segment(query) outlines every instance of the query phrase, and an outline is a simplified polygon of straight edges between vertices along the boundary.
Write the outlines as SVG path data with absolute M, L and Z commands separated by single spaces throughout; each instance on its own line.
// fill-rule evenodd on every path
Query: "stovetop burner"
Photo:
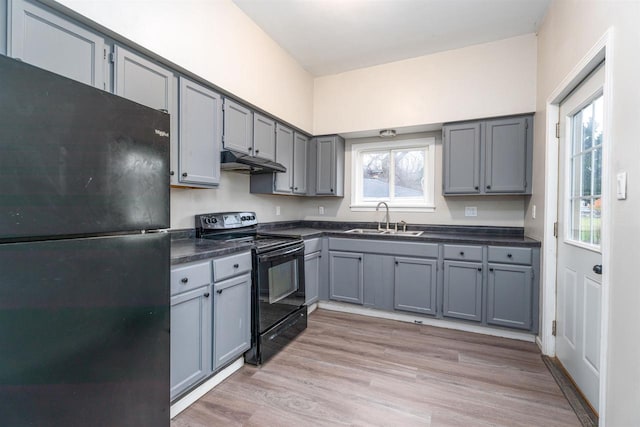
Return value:
M 223 213 L 215 213 L 196 215 L 195 220 L 196 237 L 201 238 L 231 242 L 253 242 L 255 252 L 260 253 L 287 247 L 293 245 L 302 241 L 302 239 L 293 237 L 273 236 L 259 234 L 257 230 L 257 221 L 255 212 L 227 212 Z

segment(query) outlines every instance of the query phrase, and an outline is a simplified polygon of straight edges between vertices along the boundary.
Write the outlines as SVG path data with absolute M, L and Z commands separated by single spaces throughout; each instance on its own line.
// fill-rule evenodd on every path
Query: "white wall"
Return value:
M 351 147 L 355 143 L 370 143 L 393 144 L 394 141 L 430 137 L 436 137 L 435 154 L 435 212 L 412 213 L 408 212 L 391 212 L 391 221 L 396 222 L 403 220 L 409 223 L 436 224 L 514 226 L 523 227 L 524 200 L 522 196 L 493 196 L 489 197 L 475 196 L 442 197 L 442 143 L 441 132 L 432 132 L 400 135 L 390 141 L 382 142 L 380 138 L 362 138 L 346 140 L 345 149 L 345 198 L 332 198 L 328 197 L 309 199 L 305 201 L 301 212 L 305 219 L 316 220 L 378 221 L 383 217 L 383 213 L 369 212 L 351 212 L 350 207 L 351 197 L 352 163 Z M 464 217 L 465 206 L 475 206 L 478 210 L 478 217 Z M 318 206 L 323 206 L 325 210 L 325 215 L 320 216 Z
M 308 132 L 312 131 L 312 119 L 313 77 L 269 37 L 230 0 L 135 0 L 58 0 L 64 5 L 145 47 L 241 98 Z
M 611 214 L 610 293 L 608 341 L 608 376 L 606 401 L 600 403 L 605 410 L 605 421 L 608 426 L 640 426 L 640 339 L 640 284 L 638 273 L 637 245 L 640 240 L 640 170 L 638 163 L 640 156 L 640 144 L 637 139 L 640 134 L 640 55 L 640 1 L 598 1 L 554 0 L 551 5 L 539 32 L 538 52 L 537 103 L 536 113 L 538 118 L 546 116 L 545 104 L 548 97 L 586 53 L 603 35 L 608 28 L 613 27 L 613 54 L 607 58 L 608 64 L 613 67 L 612 102 L 611 108 L 612 118 L 608 141 L 611 145 L 611 158 L 608 165 L 613 175 L 620 171 L 628 172 L 628 198 L 624 201 L 611 200 Z M 530 207 L 536 203 L 538 212 L 543 212 L 545 175 L 544 167 L 545 147 L 544 122 L 538 119 L 535 132 L 534 169 L 534 193 L 528 206 L 526 224 L 527 234 L 542 237 L 543 215 L 534 220 L 530 217 Z M 615 195 L 615 181 L 611 179 L 608 191 Z
M 386 64 L 318 78 L 315 79 L 314 106 L 314 131 L 316 135 L 418 125 L 531 112 L 535 110 L 536 82 L 536 36 L 532 34 Z

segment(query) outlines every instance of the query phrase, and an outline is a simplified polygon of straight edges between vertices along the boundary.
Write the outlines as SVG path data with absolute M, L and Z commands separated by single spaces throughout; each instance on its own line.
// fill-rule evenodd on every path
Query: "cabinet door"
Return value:
M 254 129 L 253 137 L 254 155 L 261 158 L 274 161 L 276 157 L 276 132 L 275 134 L 276 125 L 275 121 L 257 113 L 253 114 Z
M 286 172 L 280 173 L 275 173 L 275 192 L 282 193 L 291 193 L 293 189 L 293 162 L 294 136 L 294 132 L 290 129 L 279 124 L 276 125 L 276 162 L 282 164 L 287 169 Z
M 363 304 L 363 264 L 362 262 L 363 254 L 359 253 L 342 252 L 330 251 L 329 256 L 330 267 L 329 265 L 330 275 L 329 283 L 330 289 L 330 299 L 352 303 Z
M 214 284 L 214 369 L 218 369 L 228 362 L 239 356 L 245 351 L 250 348 L 251 336 L 250 324 L 251 318 L 251 274 L 247 274 Z
M 57 13 L 43 6 L 22 0 L 15 0 L 10 2 L 10 31 L 8 41 L 8 52 L 9 56 L 20 59 L 25 62 L 75 80 L 104 90 L 106 89 L 105 76 L 106 60 L 105 41 L 103 37 L 77 24 Z
M 526 178 L 527 164 L 527 136 L 528 118 L 524 117 L 487 121 L 485 127 L 485 184 L 484 192 L 489 193 L 525 193 L 527 186 Z
M 180 124 L 179 155 L 179 178 L 180 182 L 189 184 L 214 186 L 219 184 L 220 174 L 220 157 L 222 130 L 222 99 L 220 95 L 206 88 L 183 77 L 180 77 L 180 103 L 179 118 Z
M 463 262 L 451 261 L 444 261 L 443 311 L 443 316 L 482 322 L 482 263 Z
M 481 126 L 479 122 L 462 124 L 448 125 L 443 128 L 443 188 L 444 194 L 476 194 L 480 192 L 480 163 Z
M 490 324 L 530 330 L 532 322 L 532 290 L 533 282 L 532 267 L 525 266 L 494 264 L 490 263 L 488 275 L 487 322 Z
M 223 144 L 225 149 L 232 150 L 240 153 L 253 155 L 253 120 L 251 110 L 225 97 L 223 107 L 224 124 L 223 133 Z
M 318 137 L 316 143 L 317 156 L 316 175 L 316 194 L 321 195 L 335 195 L 336 179 L 336 146 L 334 137 Z
M 305 291 L 306 299 L 305 304 L 309 305 L 318 301 L 319 295 L 319 280 L 321 252 L 316 252 L 305 255 Z
M 437 260 L 411 258 L 395 257 L 395 264 L 394 297 L 394 309 L 434 315 L 436 314 L 436 293 L 437 271 Z
M 308 138 L 301 134 L 295 133 L 294 136 L 294 146 L 293 151 L 294 155 L 293 160 L 293 194 L 307 194 L 307 158 Z
M 177 132 L 178 124 L 177 89 L 177 79 L 172 71 L 157 64 L 117 44 L 114 48 L 114 92 L 118 95 L 149 107 L 168 112 L 171 116 L 171 131 L 170 140 L 171 144 L 170 173 L 170 183 L 174 185 L 179 183 L 178 176 L 178 136 Z
M 171 298 L 171 311 L 170 392 L 171 400 L 179 394 L 206 376 L 211 372 L 211 309 L 210 286 L 200 288 L 177 295 Z

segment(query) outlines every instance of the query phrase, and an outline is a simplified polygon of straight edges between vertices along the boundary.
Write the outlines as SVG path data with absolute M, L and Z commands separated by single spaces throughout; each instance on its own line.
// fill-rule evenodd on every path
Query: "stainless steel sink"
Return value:
M 423 231 L 404 231 L 369 229 L 358 228 L 345 231 L 345 233 L 361 234 L 376 235 L 391 235 L 410 236 L 417 237 L 423 234 Z
M 386 233 L 386 230 L 370 229 L 355 228 L 357 229 L 353 229 L 346 231 L 345 232 L 345 233 L 364 234 L 369 234 L 378 235 Z

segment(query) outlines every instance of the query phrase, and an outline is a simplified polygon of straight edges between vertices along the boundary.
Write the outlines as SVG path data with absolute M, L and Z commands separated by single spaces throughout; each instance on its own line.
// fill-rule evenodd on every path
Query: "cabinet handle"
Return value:
M 464 256 L 464 252 L 462 250 L 460 253 L 460 256 Z
M 294 190 L 298 190 L 298 187 L 294 187 Z
M 293 190 L 293 186 L 292 187 L 291 185 L 290 190 Z
M 333 187 L 332 189 L 331 187 L 330 192 L 333 193 L 334 191 Z
M 206 299 L 207 298 L 210 296 L 210 293 L 208 292 L 203 295 Z
M 492 272 L 495 270 L 493 268 L 489 268 L 489 271 Z
M 182 177 L 187 177 L 188 175 L 185 171 L 183 174 L 182 172 Z
M 481 269 L 480 267 L 476 269 L 480 272 L 482 271 L 482 268 Z
M 185 284 L 188 282 L 188 278 L 186 277 L 185 277 L 181 279 L 181 281 L 184 285 Z
M 235 269 L 239 268 L 239 263 L 238 265 L 237 263 L 233 265 L 233 268 L 237 268 Z
M 248 151 L 252 151 L 254 149 L 252 147 L 248 147 Z
M 217 294 L 220 294 L 224 291 L 221 289 L 217 290 L 216 291 Z
M 512 254 L 510 253 L 508 253 L 507 256 L 508 258 L 512 258 Z
M 362 257 L 358 257 L 358 260 L 361 261 L 362 261 Z
M 491 189 L 491 185 L 487 185 L 486 188 L 487 189 Z
M 475 186 L 474 188 L 475 190 L 479 190 L 479 186 Z
M 170 176 L 174 176 L 175 174 L 175 172 L 174 171 L 170 171 Z
M 395 261 L 395 265 L 399 265 L 399 262 L 397 261 Z

